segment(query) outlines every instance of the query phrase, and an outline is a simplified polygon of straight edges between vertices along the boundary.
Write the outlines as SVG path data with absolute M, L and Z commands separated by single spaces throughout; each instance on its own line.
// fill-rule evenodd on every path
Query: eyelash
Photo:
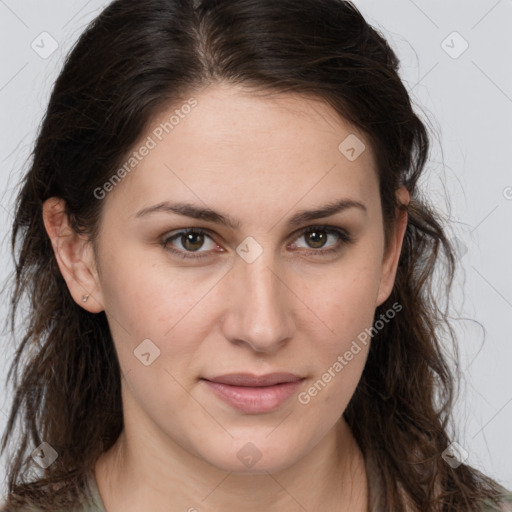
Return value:
M 305 255 L 315 255 L 325 256 L 340 252 L 344 245 L 348 245 L 354 242 L 352 236 L 345 230 L 327 225 L 317 225 L 306 227 L 299 232 L 296 239 L 316 230 L 323 231 L 328 234 L 338 235 L 341 244 L 329 249 L 323 249 L 311 250 Z M 207 251 L 197 252 L 177 250 L 167 245 L 183 235 L 190 233 L 202 234 L 212 238 L 209 231 L 201 228 L 187 228 L 161 240 L 161 245 L 168 251 L 184 259 L 197 259 L 211 256 Z

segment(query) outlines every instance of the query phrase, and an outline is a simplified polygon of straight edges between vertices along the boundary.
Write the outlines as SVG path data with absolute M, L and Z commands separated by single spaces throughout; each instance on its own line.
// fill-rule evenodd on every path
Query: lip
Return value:
M 272 386 L 277 384 L 300 381 L 303 378 L 299 376 L 288 372 L 275 372 L 259 376 L 248 373 L 233 373 L 211 378 L 204 378 L 209 381 L 234 386 L 255 387 Z
M 250 413 L 260 413 L 269 412 L 276 409 L 291 397 L 305 378 L 286 372 L 280 372 L 260 376 L 249 374 L 230 374 L 208 379 L 201 379 L 219 398 L 233 407 L 243 412 Z

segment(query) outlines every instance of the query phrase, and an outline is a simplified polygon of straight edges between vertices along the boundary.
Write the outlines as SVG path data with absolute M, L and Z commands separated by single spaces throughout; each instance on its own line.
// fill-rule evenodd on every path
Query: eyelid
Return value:
M 329 234 L 333 234 L 337 235 L 346 243 L 350 243 L 354 241 L 353 237 L 347 229 L 341 227 L 326 223 L 322 224 L 319 224 L 307 226 L 296 231 L 292 235 L 294 240 L 299 237 L 307 233 L 316 229 L 325 231 Z M 318 252 L 319 250 L 314 251 Z
M 178 249 L 170 248 L 167 244 L 183 235 L 191 232 L 205 235 L 209 237 L 212 241 L 216 243 L 212 235 L 212 233 L 209 229 L 196 227 L 190 227 L 171 231 L 168 233 L 161 239 L 160 243 L 163 247 L 166 250 L 185 259 L 191 260 L 210 256 L 210 251 L 199 251 L 195 252 L 191 251 L 185 251 Z
M 323 255 L 341 251 L 344 246 L 351 244 L 355 241 L 353 237 L 348 230 L 328 223 L 305 226 L 293 232 L 289 240 L 294 241 L 306 234 L 316 229 L 338 236 L 340 241 L 336 246 L 325 249 L 303 249 L 299 250 L 302 254 L 311 255 Z M 185 251 L 168 247 L 169 243 L 180 236 L 191 232 L 205 235 L 218 245 L 215 239 L 215 234 L 207 228 L 194 227 L 190 227 L 171 231 L 163 236 L 160 243 L 166 250 L 183 258 L 191 260 L 210 256 L 212 251 Z

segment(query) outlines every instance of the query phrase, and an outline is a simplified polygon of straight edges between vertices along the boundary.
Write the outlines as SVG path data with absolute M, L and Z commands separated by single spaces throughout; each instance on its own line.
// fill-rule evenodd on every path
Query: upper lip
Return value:
M 236 373 L 228 374 L 212 378 L 204 379 L 209 381 L 219 383 L 236 386 L 257 387 L 270 386 L 282 383 L 295 382 L 303 379 L 302 377 L 288 372 L 277 372 L 259 376 L 247 373 Z

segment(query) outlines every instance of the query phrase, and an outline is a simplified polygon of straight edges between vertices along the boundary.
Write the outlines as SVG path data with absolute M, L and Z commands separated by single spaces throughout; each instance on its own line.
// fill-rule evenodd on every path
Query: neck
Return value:
M 125 421 L 125 428 L 114 446 L 100 457 L 96 465 L 95 474 L 99 491 L 108 512 L 147 510 L 158 512 L 217 512 L 221 510 L 232 510 L 280 512 L 326 509 L 336 511 L 366 512 L 368 505 L 368 490 L 364 458 L 345 420 L 341 418 L 329 433 L 304 457 L 292 466 L 274 473 L 238 473 L 223 471 L 183 449 L 179 444 L 170 441 L 160 432 L 153 432 L 150 437 L 138 424 L 137 430 L 129 421 Z

